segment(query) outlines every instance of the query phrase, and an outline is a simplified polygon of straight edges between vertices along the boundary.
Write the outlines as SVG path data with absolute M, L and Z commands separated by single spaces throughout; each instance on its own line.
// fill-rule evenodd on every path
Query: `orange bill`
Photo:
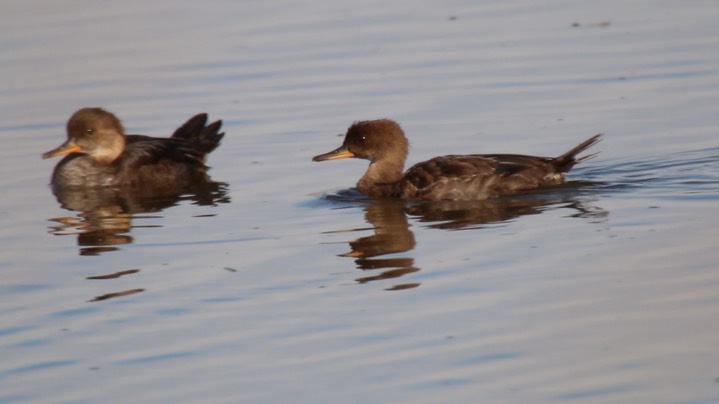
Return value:
M 65 142 L 57 148 L 47 152 L 42 155 L 43 160 L 44 159 L 55 157 L 83 151 L 81 147 L 73 143 Z
M 348 158 L 356 157 L 355 154 L 348 150 L 346 146 L 343 145 L 336 149 L 332 151 L 313 157 L 313 161 L 317 162 L 330 160 L 334 160 Z

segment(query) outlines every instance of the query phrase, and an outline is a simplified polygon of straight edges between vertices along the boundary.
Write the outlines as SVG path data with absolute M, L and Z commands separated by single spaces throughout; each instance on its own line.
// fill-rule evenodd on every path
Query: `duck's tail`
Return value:
M 189 142 L 191 148 L 195 151 L 202 153 L 203 156 L 210 153 L 218 147 L 225 134 L 224 132 L 219 132 L 223 122 L 219 120 L 207 125 L 208 115 L 205 113 L 200 113 L 191 118 L 184 124 L 177 129 L 172 136 L 174 138 L 179 138 Z
M 577 158 L 576 156 L 590 147 L 599 142 L 602 138 L 602 134 L 597 134 L 586 140 L 565 153 L 553 159 L 553 163 L 557 171 L 563 173 L 568 172 L 576 164 L 594 157 L 599 153 L 594 153 Z

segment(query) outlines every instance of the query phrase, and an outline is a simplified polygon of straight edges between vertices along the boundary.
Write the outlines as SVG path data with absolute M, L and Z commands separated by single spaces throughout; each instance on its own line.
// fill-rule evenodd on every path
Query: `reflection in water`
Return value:
M 92 188 L 54 189 L 54 193 L 61 206 L 66 209 L 79 212 L 76 216 L 48 219 L 59 224 L 50 227 L 50 233 L 57 235 L 75 234 L 80 247 L 80 255 L 94 255 L 117 250 L 115 246 L 132 243 L 133 239 L 129 234 L 133 215 L 140 213 L 157 212 L 187 200 L 199 205 L 212 205 L 229 202 L 226 184 L 209 181 L 195 184 L 190 189 L 180 189 L 169 191 L 165 188 L 161 194 L 150 189 L 142 190 L 129 190 L 105 187 L 101 188 Z
M 55 188 L 54 193 L 61 206 L 66 209 L 79 212 L 76 216 L 55 218 L 50 219 L 58 224 L 50 227 L 50 233 L 56 235 L 77 235 L 77 242 L 80 247 L 80 255 L 98 255 L 105 252 L 116 251 L 118 245 L 133 243 L 133 238 L 128 234 L 132 227 L 132 218 L 139 213 L 158 212 L 166 208 L 176 205 L 182 201 L 191 201 L 199 205 L 212 205 L 229 202 L 227 184 L 207 181 L 193 184 L 191 188 L 179 189 L 169 192 L 165 188 L 161 193 L 153 190 L 127 190 L 107 187 L 101 188 L 79 188 L 67 189 Z M 144 287 L 107 293 L 92 298 L 89 302 L 97 302 L 144 292 Z M 86 277 L 89 280 L 111 280 L 138 273 L 140 269 L 128 269 L 108 274 Z
M 135 294 L 140 293 L 145 290 L 141 288 L 136 289 L 132 289 L 124 291 L 110 293 L 98 296 L 88 301 L 89 302 L 93 302 L 106 300 L 114 298 L 126 296 Z
M 117 292 L 113 292 L 100 295 L 88 301 L 89 302 L 93 302 L 102 301 L 114 298 L 137 294 L 138 293 L 144 292 L 145 289 L 141 288 L 134 288 L 136 289 L 131 289 Z M 117 272 L 110 274 L 87 277 L 84 279 L 93 280 L 107 280 L 116 279 L 126 275 L 136 274 L 141 271 L 138 269 L 130 269 Z
M 589 218 L 599 221 L 604 221 L 609 212 L 588 204 L 582 196 L 581 190 L 595 184 L 591 183 L 571 182 L 549 189 L 489 200 L 472 202 L 438 201 L 409 202 L 391 199 L 380 199 L 368 200 L 362 197 L 348 198 L 344 195 L 332 196 L 328 197 L 339 201 L 368 202 L 364 208 L 366 221 L 372 226 L 374 234 L 349 242 L 351 251 L 340 256 L 354 258 L 358 268 L 364 270 L 382 269 L 381 273 L 356 279 L 359 283 L 396 278 L 419 271 L 411 257 L 376 258 L 384 255 L 403 253 L 413 250 L 416 244 L 413 232 L 410 229 L 409 216 L 416 217 L 420 223 L 426 223 L 429 228 L 456 230 L 461 229 L 477 229 L 505 222 L 526 215 L 539 214 L 548 209 L 569 208 L 576 211 L 568 217 Z M 404 283 L 392 286 L 386 290 L 400 290 L 418 287 L 421 283 Z M 367 229 L 355 229 L 352 231 L 364 231 Z
M 378 259 L 374 257 L 395 253 L 400 253 L 412 250 L 415 245 L 414 234 L 410 231 L 407 217 L 405 213 L 405 203 L 400 200 L 374 200 L 365 207 L 365 220 L 373 226 L 374 234 L 354 240 L 349 243 L 352 251 L 341 255 L 356 258 L 355 262 L 360 269 L 366 270 L 385 269 L 381 274 L 356 279 L 360 283 L 365 283 L 376 280 L 397 278 L 409 273 L 418 272 L 419 268 L 414 267 L 414 258 L 394 258 Z M 390 289 L 403 289 L 420 286 L 418 284 L 405 284 L 396 286 Z
M 444 201 L 420 203 L 408 207 L 407 211 L 410 215 L 419 217 L 420 222 L 432 223 L 426 227 L 441 229 L 476 229 L 512 220 L 521 216 L 538 214 L 548 209 L 552 209 L 557 207 L 570 208 L 576 211 L 571 217 L 586 218 L 592 218 L 602 220 L 609 214 L 605 211 L 589 205 L 577 198 L 579 188 L 594 184 L 583 182 L 570 182 L 552 188 L 528 192 L 516 195 L 480 201 L 469 202 L 461 201 Z
M 126 275 L 128 275 L 136 273 L 140 271 L 139 269 L 129 269 L 131 270 L 126 270 L 117 272 L 115 273 L 104 275 L 95 276 L 87 277 L 84 279 L 93 280 L 97 280 L 116 279 Z

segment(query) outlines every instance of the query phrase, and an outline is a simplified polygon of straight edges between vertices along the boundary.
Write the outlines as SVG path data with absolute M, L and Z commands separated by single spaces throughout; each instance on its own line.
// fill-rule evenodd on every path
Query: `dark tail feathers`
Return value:
M 208 125 L 206 125 L 209 116 L 205 113 L 200 113 L 191 118 L 184 124 L 177 129 L 171 137 L 183 139 L 190 143 L 192 149 L 205 155 L 210 153 L 218 147 L 225 134 L 224 132 L 218 133 L 222 125 L 221 119 Z
M 598 154 L 596 152 L 576 159 L 577 155 L 600 141 L 602 138 L 602 134 L 597 134 L 586 140 L 565 153 L 555 158 L 554 159 L 553 163 L 558 172 L 567 172 L 576 164 L 594 157 Z

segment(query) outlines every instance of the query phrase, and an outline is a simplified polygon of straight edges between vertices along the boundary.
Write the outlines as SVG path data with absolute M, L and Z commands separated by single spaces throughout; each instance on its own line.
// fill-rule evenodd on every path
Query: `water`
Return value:
M 41 5 L 15 1 L 4 4 L 0 24 L 2 99 L 1 203 L 0 402 L 551 402 L 719 402 L 717 203 L 719 196 L 718 100 L 719 88 L 719 11 L 713 2 L 465 2 L 165 2 L 92 5 L 76 2 Z M 354 120 L 385 117 L 400 121 L 411 140 L 410 164 L 440 154 L 464 152 L 558 154 L 595 133 L 606 133 L 598 157 L 575 168 L 566 186 L 481 204 L 436 204 L 369 201 L 349 189 L 367 166 L 363 161 L 311 163 L 311 157 L 337 146 L 346 127 Z M 213 180 L 227 184 L 204 194 L 149 201 L 80 195 L 58 200 L 46 184 L 54 163 L 39 156 L 62 142 L 66 119 L 78 108 L 101 105 L 119 115 L 129 132 L 164 136 L 201 110 L 224 122 L 225 140 L 209 159 Z

